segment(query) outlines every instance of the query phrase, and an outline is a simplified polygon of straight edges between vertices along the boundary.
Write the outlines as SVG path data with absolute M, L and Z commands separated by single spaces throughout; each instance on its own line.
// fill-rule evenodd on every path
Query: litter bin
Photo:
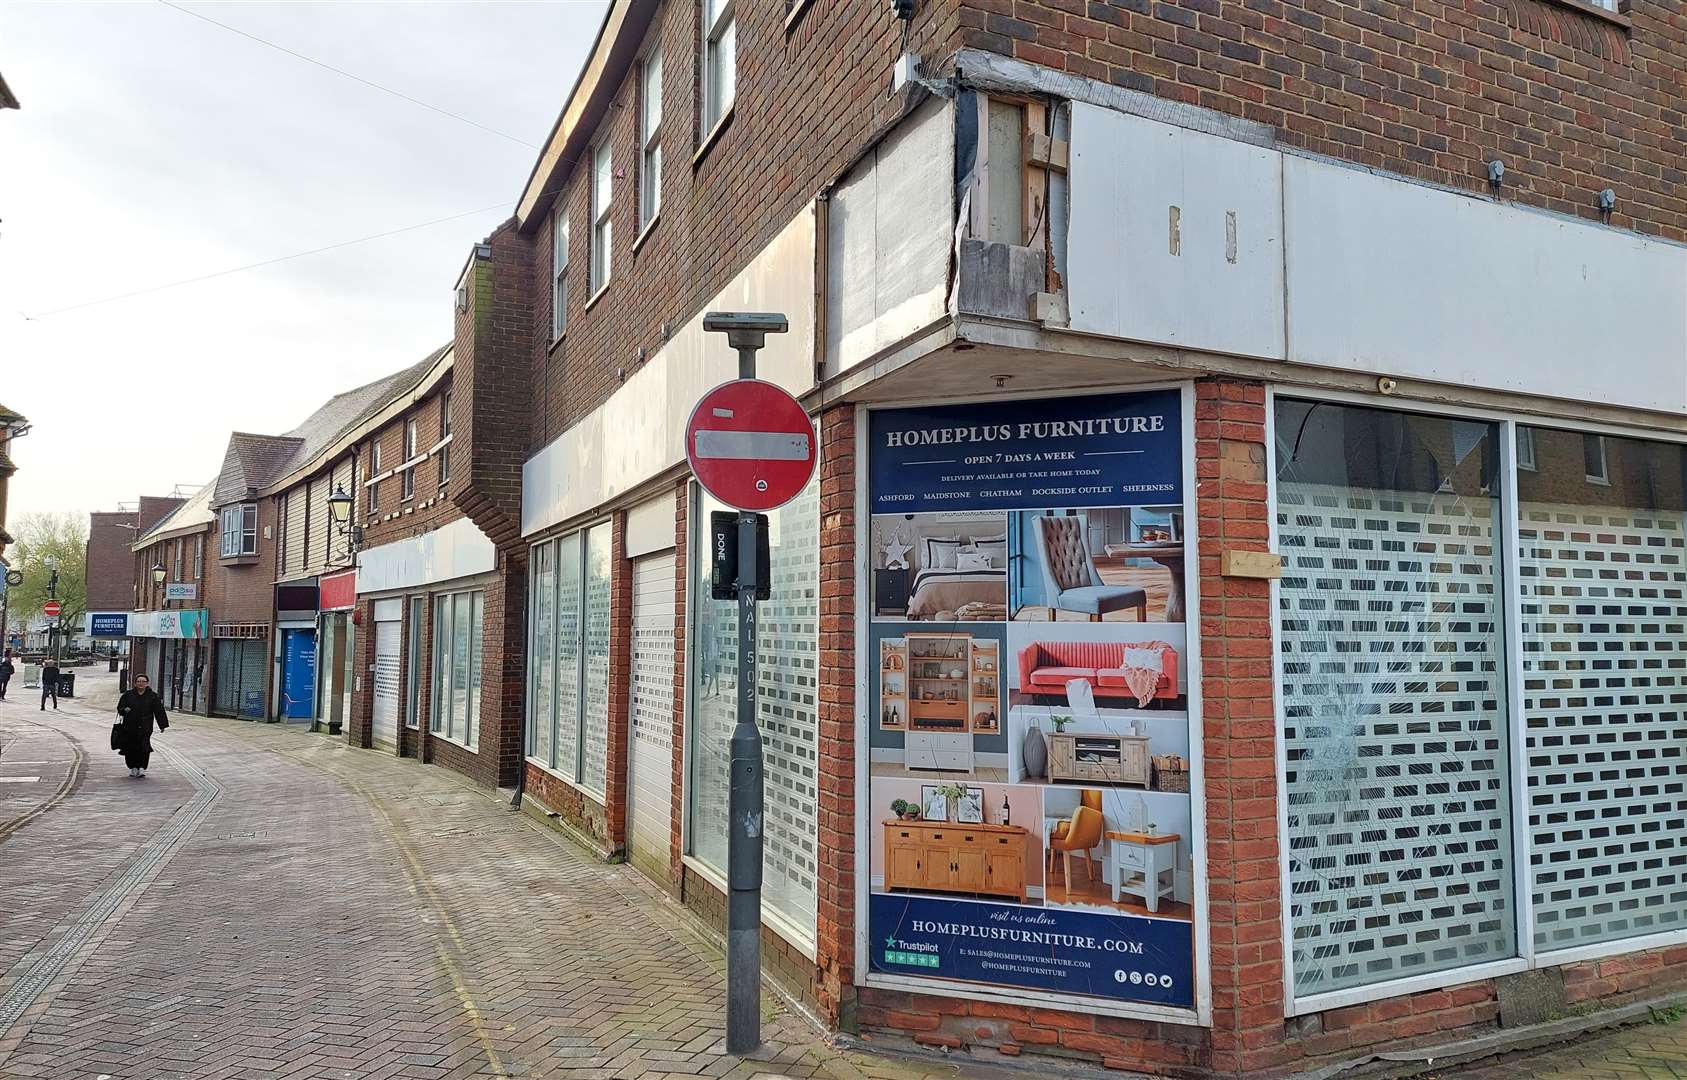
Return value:
M 60 673 L 58 696 L 68 698 L 74 698 L 75 674 L 69 671 Z
M 108 672 L 116 673 L 119 669 L 119 657 L 114 653 L 109 657 L 108 664 Z

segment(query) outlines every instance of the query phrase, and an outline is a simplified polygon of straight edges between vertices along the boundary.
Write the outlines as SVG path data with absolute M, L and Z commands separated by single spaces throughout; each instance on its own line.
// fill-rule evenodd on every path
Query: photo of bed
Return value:
M 1014 512 L 1007 523 L 1011 618 L 1017 621 L 1180 622 L 1185 620 L 1183 513 L 1178 506 L 1150 506 Z
M 1007 514 L 979 513 L 884 515 L 873 518 L 872 567 L 873 614 L 875 618 L 949 622 L 1004 621 L 1007 616 Z

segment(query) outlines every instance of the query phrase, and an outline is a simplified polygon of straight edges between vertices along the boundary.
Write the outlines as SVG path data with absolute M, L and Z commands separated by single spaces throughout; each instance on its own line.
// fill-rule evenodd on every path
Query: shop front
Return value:
M 270 626 L 266 623 L 218 623 L 212 626 L 213 676 L 211 706 L 212 715 L 262 721 L 267 715 L 266 704 L 270 666 Z
M 174 609 L 127 613 L 127 629 L 136 663 L 134 674 L 146 674 L 169 710 L 204 713 L 209 705 L 205 691 L 206 663 L 210 655 L 204 643 L 208 635 L 209 614 L 206 609 Z
M 309 722 L 315 719 L 318 678 L 318 648 L 319 588 L 315 577 L 278 584 L 275 589 L 277 686 L 276 718 L 288 722 Z
M 856 654 L 859 685 L 865 689 L 856 729 L 857 979 L 859 986 L 1197 1025 L 1209 1022 L 1206 827 L 1203 798 L 1200 636 L 1186 620 L 1199 595 L 1198 538 L 1191 480 L 1193 395 L 1186 387 L 1120 393 L 863 410 L 856 438 L 866 449 L 860 514 Z
M 356 570 L 347 570 L 335 574 L 322 576 L 319 583 L 320 615 L 317 636 L 320 650 L 319 683 L 315 715 L 317 725 L 325 725 L 330 734 L 340 734 L 351 710 L 351 700 L 355 679 L 355 640 Z

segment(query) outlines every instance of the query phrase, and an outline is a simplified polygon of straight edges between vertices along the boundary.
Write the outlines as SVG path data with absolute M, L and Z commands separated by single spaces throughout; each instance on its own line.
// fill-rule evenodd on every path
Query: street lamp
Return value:
M 336 526 L 344 527 L 349 520 L 354 500 L 352 496 L 344 491 L 342 486 L 337 484 L 333 492 L 327 500 L 333 521 Z
M 151 569 L 151 575 L 155 585 L 162 585 L 165 581 L 167 574 L 167 568 L 161 563 L 154 565 Z

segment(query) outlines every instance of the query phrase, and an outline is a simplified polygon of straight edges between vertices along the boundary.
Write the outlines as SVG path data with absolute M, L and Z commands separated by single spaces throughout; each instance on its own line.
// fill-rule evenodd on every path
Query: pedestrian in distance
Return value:
M 132 688 L 123 693 L 117 704 L 117 712 L 120 718 L 112 733 L 113 749 L 121 752 L 129 769 L 130 777 L 145 777 L 151 753 L 151 737 L 155 720 L 160 731 L 168 728 L 167 714 L 161 698 L 152 690 L 147 675 L 136 675 Z
M 48 656 L 44 661 L 41 673 L 41 687 L 42 691 L 41 710 L 45 711 L 47 701 L 50 695 L 54 710 L 58 711 L 58 698 L 60 671 L 57 659 Z
M 0 658 L 0 700 L 5 700 L 8 686 L 11 679 L 15 672 L 15 668 L 11 649 L 7 648 Z

